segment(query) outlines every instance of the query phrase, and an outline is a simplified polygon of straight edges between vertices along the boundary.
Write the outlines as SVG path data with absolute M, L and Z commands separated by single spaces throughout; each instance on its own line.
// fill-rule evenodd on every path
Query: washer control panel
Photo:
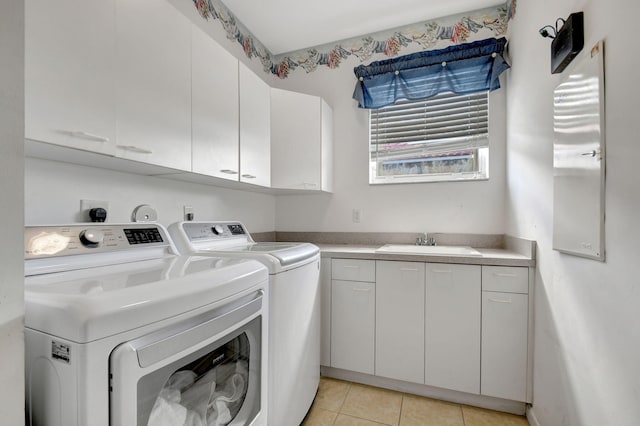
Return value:
M 232 239 L 236 238 L 250 241 L 250 237 L 241 223 L 237 222 L 184 222 L 182 225 L 184 232 L 189 240 L 190 241 L 216 241 Z
M 64 226 L 35 226 L 25 227 L 24 241 L 25 253 L 25 259 L 52 257 L 131 250 L 144 246 L 164 246 L 169 247 L 170 243 L 163 228 L 155 224 L 144 223 L 140 224 L 115 225 L 105 224 L 83 224 Z

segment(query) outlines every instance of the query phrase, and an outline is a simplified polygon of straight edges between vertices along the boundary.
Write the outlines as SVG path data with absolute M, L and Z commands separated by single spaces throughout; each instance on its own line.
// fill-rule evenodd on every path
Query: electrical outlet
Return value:
M 195 217 L 194 213 L 194 209 L 192 206 L 188 206 L 187 205 L 183 206 L 183 217 L 185 221 L 193 221 Z
M 94 208 L 102 208 L 109 212 L 109 201 L 92 200 L 88 200 L 82 199 L 80 202 L 80 214 L 82 218 L 82 221 L 88 222 L 92 221 L 89 216 L 89 211 Z
M 353 209 L 352 212 L 352 221 L 355 223 L 360 223 L 361 221 L 362 212 L 361 209 Z

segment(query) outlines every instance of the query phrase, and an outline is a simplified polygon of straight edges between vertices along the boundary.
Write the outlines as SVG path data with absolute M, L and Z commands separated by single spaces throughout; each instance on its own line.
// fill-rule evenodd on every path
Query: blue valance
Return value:
M 494 90 L 500 88 L 499 75 L 510 67 L 503 56 L 506 38 L 489 39 L 451 46 L 445 49 L 424 51 L 387 60 L 372 62 L 369 66 L 360 65 L 353 70 L 358 79 L 353 95 L 360 108 L 374 109 L 390 105 L 401 99 L 414 100 L 425 99 L 444 92 L 463 94 L 486 90 Z

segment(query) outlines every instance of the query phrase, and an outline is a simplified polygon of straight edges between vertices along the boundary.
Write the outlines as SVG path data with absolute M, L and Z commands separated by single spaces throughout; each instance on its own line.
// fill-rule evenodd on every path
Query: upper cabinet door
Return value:
M 325 101 L 321 99 L 321 112 L 322 116 L 321 121 L 322 126 L 321 129 L 321 187 L 322 191 L 333 192 L 333 112 L 330 106 Z
M 82 2 L 67 0 L 30 0 L 26 2 L 25 67 L 25 138 L 111 155 L 115 153 L 115 99 L 114 95 L 115 19 L 115 4 L 113 0 Z
M 240 119 L 240 181 L 268 187 L 271 183 L 271 154 L 270 133 L 271 122 L 270 87 L 261 79 L 243 64 L 240 62 L 239 73 Z
M 279 89 L 272 89 L 271 94 L 272 122 L 272 186 L 276 188 L 318 190 L 322 190 L 321 171 L 321 136 L 322 132 L 321 121 L 321 99 L 315 96 Z
M 218 44 L 194 24 L 192 28 L 192 147 L 193 153 L 192 172 L 238 181 L 239 177 L 239 104 L 238 81 L 238 60 Z
M 191 171 L 191 22 L 166 1 L 144 0 L 117 0 L 116 9 L 117 58 L 116 62 L 117 124 L 117 156 L 181 170 Z

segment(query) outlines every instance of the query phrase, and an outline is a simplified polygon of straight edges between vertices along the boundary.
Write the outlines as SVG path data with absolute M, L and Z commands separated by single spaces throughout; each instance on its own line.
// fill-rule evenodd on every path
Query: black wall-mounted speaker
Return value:
M 583 12 L 577 12 L 571 14 L 558 32 L 556 36 L 552 41 L 551 46 L 551 70 L 552 74 L 561 73 L 578 54 L 583 49 L 584 43 L 584 19 Z

